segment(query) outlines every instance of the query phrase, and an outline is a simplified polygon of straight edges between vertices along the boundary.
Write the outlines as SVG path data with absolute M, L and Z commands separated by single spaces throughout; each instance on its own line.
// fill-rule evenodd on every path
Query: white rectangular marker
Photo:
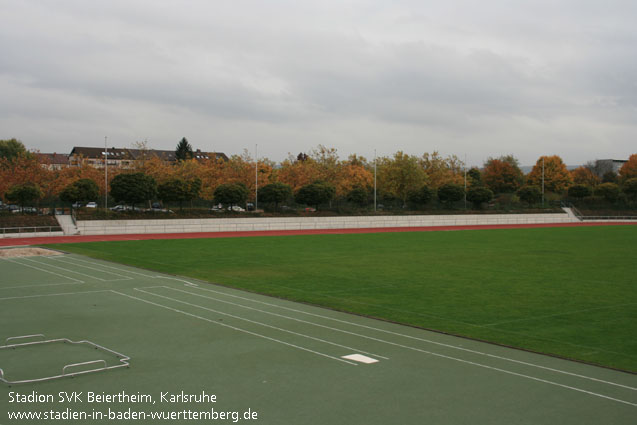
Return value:
M 342 356 L 343 359 L 351 360 L 367 364 L 370 364 L 378 362 L 378 360 L 359 354 L 352 354 L 350 355 Z

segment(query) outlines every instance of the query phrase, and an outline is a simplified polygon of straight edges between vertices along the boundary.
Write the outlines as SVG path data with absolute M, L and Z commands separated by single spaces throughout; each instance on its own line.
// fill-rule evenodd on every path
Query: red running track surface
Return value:
M 400 232 L 454 231 L 467 230 L 534 228 L 570 227 L 637 225 L 637 222 L 586 222 L 584 223 L 562 223 L 528 224 L 478 225 L 450 226 L 406 227 L 364 228 L 332 229 L 286 230 L 262 231 L 216 232 L 183 233 L 147 234 L 92 235 L 60 236 L 43 237 L 7 238 L 0 239 L 0 247 L 15 246 L 38 245 L 54 243 L 73 243 L 111 241 L 123 241 L 161 239 L 225 238 L 232 237 L 279 236 L 304 235 L 331 234 L 377 233 Z

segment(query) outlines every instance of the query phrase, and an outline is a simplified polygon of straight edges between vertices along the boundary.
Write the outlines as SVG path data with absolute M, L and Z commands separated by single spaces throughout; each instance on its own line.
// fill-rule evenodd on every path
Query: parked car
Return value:
M 234 206 L 230 206 L 226 209 L 229 211 L 240 212 L 244 212 L 245 210 L 245 209 L 239 206 L 235 205 Z
M 174 211 L 168 209 L 158 208 L 151 208 L 146 211 L 153 212 L 171 213 L 174 213 Z
M 86 204 L 86 208 L 97 208 L 97 203 L 95 202 L 89 202 Z
M 253 211 L 255 210 L 255 206 L 254 204 L 249 202 L 249 203 L 246 204 L 246 207 L 247 211 Z
M 217 204 L 219 205 L 214 205 L 208 210 L 211 212 L 223 212 L 224 210 L 222 204 Z
M 76 202 L 72 204 L 72 207 L 76 209 L 79 208 L 83 207 L 83 204 L 80 202 Z
M 116 205 L 116 206 L 109 208 L 111 210 L 115 212 L 130 211 L 144 211 L 143 209 L 126 205 Z
M 316 212 L 316 208 L 311 207 L 307 207 L 303 210 L 306 212 Z

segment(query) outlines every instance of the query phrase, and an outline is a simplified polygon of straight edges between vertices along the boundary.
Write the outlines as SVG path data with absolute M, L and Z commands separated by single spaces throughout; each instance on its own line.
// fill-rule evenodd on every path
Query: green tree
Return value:
M 541 188 L 537 186 L 532 185 L 528 185 L 520 188 L 516 193 L 518 197 L 519 197 L 521 201 L 526 203 L 530 206 L 539 203 L 542 199 L 542 195 Z
M 465 193 L 464 189 L 460 184 L 449 183 L 442 186 L 438 189 L 438 199 L 449 208 L 454 204 L 452 203 L 462 200 L 464 197 Z
M 157 189 L 159 199 L 160 199 L 165 203 L 179 202 L 180 212 L 184 201 L 186 201 L 189 197 L 189 185 L 184 179 L 178 178 L 172 178 L 159 185 Z
M 110 194 L 114 198 L 116 202 L 120 202 L 134 206 L 139 203 L 152 200 L 157 197 L 157 186 L 155 180 L 150 176 L 143 173 L 132 173 L 130 174 L 120 174 L 114 177 L 110 184 L 111 188 Z
M 17 157 L 21 155 L 29 156 L 30 154 L 26 149 L 22 142 L 14 138 L 6 140 L 0 140 L 0 158 L 4 158 L 10 161 Z
M 619 199 L 620 193 L 620 187 L 615 183 L 608 183 L 603 183 L 599 185 L 595 188 L 595 194 L 603 197 L 607 201 L 611 203 L 615 202 Z
M 19 204 L 22 209 L 28 204 L 32 204 L 41 198 L 43 194 L 39 186 L 35 184 L 29 183 L 25 184 L 12 185 L 5 195 L 5 197 L 8 201 Z
M 248 195 L 248 189 L 241 183 L 226 183 L 218 186 L 215 190 L 213 195 L 215 202 L 223 204 L 225 206 L 227 205 L 231 207 L 238 204 L 244 204 Z
M 637 178 L 631 178 L 627 180 L 626 180 L 622 186 L 622 190 L 627 196 L 627 197 L 631 198 L 636 201 L 637 197 Z
M 279 182 L 275 182 L 264 186 L 258 189 L 258 198 L 262 201 L 268 203 L 275 203 L 275 212 L 278 208 L 278 204 L 287 200 L 292 197 L 292 190 L 290 186 L 284 183 Z
M 585 185 L 579 184 L 571 186 L 568 190 L 568 197 L 573 198 L 580 200 L 584 198 L 592 195 L 592 191 L 590 187 Z
M 369 202 L 369 192 L 365 189 L 359 186 L 352 188 L 352 190 L 348 192 L 347 196 L 347 200 L 352 203 L 360 207 L 365 207 Z
M 419 163 L 419 158 L 405 154 L 401 150 L 395 153 L 393 158 L 380 158 L 378 162 L 378 186 L 383 196 L 396 198 L 401 200 L 404 206 L 411 191 L 419 189 L 423 184 L 427 182 L 427 177 L 424 170 Z
M 602 183 L 618 183 L 619 179 L 619 178 L 618 174 L 614 171 L 608 171 L 603 174 L 602 179 Z
M 475 209 L 481 209 L 483 204 L 492 200 L 494 195 L 492 191 L 489 188 L 481 186 L 471 187 L 467 192 L 467 200 L 471 202 Z
M 183 137 L 176 147 L 175 154 L 177 160 L 180 161 L 188 160 L 193 158 L 193 151 L 192 147 L 185 137 Z
M 474 167 L 472 167 L 467 173 L 467 181 L 469 185 L 469 186 L 473 187 L 474 186 L 479 186 L 483 185 L 482 177 L 482 173 L 481 172 L 478 168 Z
M 318 209 L 320 204 L 328 203 L 335 195 L 335 189 L 333 186 L 323 182 L 315 182 L 304 186 L 299 189 L 295 196 L 295 201 L 300 204 L 313 205 Z
M 431 201 L 435 194 L 435 190 L 434 190 L 427 185 L 423 185 L 422 187 L 409 193 L 408 200 L 412 203 L 416 205 L 425 205 Z
M 70 203 L 94 201 L 99 197 L 99 186 L 91 179 L 80 179 L 70 184 L 63 189 L 59 196 L 62 201 Z

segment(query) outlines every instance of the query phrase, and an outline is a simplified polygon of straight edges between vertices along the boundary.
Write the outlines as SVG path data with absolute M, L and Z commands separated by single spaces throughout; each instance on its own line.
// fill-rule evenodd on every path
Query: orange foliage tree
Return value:
M 404 205 L 410 192 L 421 188 L 426 183 L 428 178 L 423 169 L 420 165 L 417 157 L 408 155 L 399 150 L 394 154 L 393 158 L 383 157 L 378 159 L 377 172 L 377 182 L 379 190 L 384 194 L 389 195 L 402 201 Z
M 524 177 L 522 172 L 519 167 L 518 162 L 512 155 L 496 158 L 489 158 L 485 163 L 482 178 L 486 186 L 495 193 L 512 193 L 521 187 L 524 181 Z
M 632 154 L 627 162 L 623 164 L 623 165 L 619 171 L 619 175 L 620 175 L 623 182 L 629 179 L 637 177 L 637 154 Z
M 596 175 L 588 168 L 584 166 L 581 166 L 571 171 L 571 177 L 574 184 L 578 184 L 593 187 L 600 183 L 600 178 Z
M 443 158 L 436 150 L 431 154 L 425 152 L 419 161 L 421 166 L 428 178 L 428 182 L 433 189 L 449 183 L 460 184 L 464 184 L 464 163 L 457 156 L 453 155 Z
M 555 155 L 553 156 L 544 156 L 540 157 L 527 177 L 527 183 L 530 185 L 535 185 L 541 187 L 542 183 L 543 168 L 544 166 L 544 186 L 546 190 L 553 192 L 560 193 L 567 189 L 572 183 L 572 178 L 560 156 Z

